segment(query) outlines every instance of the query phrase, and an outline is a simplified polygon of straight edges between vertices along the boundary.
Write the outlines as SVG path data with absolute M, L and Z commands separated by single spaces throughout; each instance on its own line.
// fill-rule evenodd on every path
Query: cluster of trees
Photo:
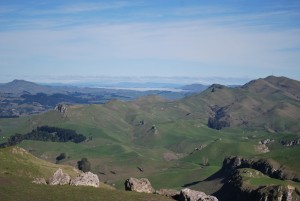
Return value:
M 79 143 L 86 140 L 85 136 L 81 134 L 77 134 L 76 131 L 70 129 L 66 129 L 54 127 L 45 126 L 41 126 L 24 135 L 20 134 L 16 134 L 10 137 L 6 143 L 0 145 L 0 147 L 13 146 L 20 143 L 24 140 L 48 141 L 57 142 L 69 142 Z

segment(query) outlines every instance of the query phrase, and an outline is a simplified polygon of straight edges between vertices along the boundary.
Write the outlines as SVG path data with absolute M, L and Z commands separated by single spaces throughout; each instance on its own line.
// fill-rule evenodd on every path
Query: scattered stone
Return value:
M 36 178 L 31 182 L 37 184 L 47 185 L 47 183 L 45 179 L 43 178 Z
M 218 201 L 218 199 L 217 198 L 213 196 L 207 195 L 203 192 L 193 190 L 186 188 L 184 189 L 182 189 L 179 196 L 179 201 Z
M 11 150 L 12 154 L 20 155 L 24 156 L 22 155 L 27 154 L 29 153 L 24 149 L 19 147 L 15 147 Z
M 70 185 L 79 186 L 86 186 L 99 187 L 99 179 L 97 175 L 90 172 L 84 172 L 86 173 L 81 173 L 80 175 L 75 178 L 71 180 Z
M 63 173 L 62 169 L 59 168 L 49 180 L 49 185 L 64 185 L 69 184 L 71 179 L 69 175 L 65 173 Z
M 259 144 L 267 145 L 268 144 L 274 141 L 275 140 L 266 139 L 264 140 L 259 141 Z
M 130 178 L 126 180 L 124 184 L 125 186 L 125 190 L 130 191 L 140 192 L 145 193 L 153 193 L 155 192 L 151 184 L 147 178 L 135 179 L 137 178 Z
M 281 144 L 288 147 L 300 145 L 300 139 L 296 140 L 289 140 L 285 141 L 283 140 L 282 139 Z
M 162 195 L 167 197 L 172 198 L 176 200 L 178 200 L 180 192 L 176 190 L 172 189 L 161 189 L 154 192 L 157 194 Z

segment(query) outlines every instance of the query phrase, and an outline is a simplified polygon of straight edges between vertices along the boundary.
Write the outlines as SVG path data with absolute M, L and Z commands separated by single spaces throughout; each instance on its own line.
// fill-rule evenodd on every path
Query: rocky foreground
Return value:
M 171 189 L 161 189 L 156 191 L 152 186 L 147 178 L 136 179 L 138 178 L 130 178 L 125 181 L 125 190 L 129 191 L 133 191 L 141 193 L 153 193 L 168 197 L 180 201 L 218 201 L 217 197 L 207 195 L 203 192 L 192 190 L 187 188 L 180 190 L 182 191 L 178 191 Z M 49 185 L 63 185 L 84 186 L 99 187 L 99 179 L 97 175 L 90 172 L 85 172 L 87 173 L 82 172 L 76 177 L 72 179 L 68 174 L 63 172 L 63 170 L 59 168 L 46 182 L 46 178 L 35 178 L 32 182 L 36 184 Z
M 46 184 L 53 185 L 65 185 L 82 186 L 86 186 L 99 187 L 99 179 L 97 175 L 90 172 L 86 172 L 86 173 L 83 172 L 81 173 L 76 177 L 72 179 L 71 178 L 68 174 L 63 172 L 63 170 L 59 168 L 53 175 L 53 176 L 48 179 L 48 183 L 44 178 L 35 178 L 33 181 L 33 183 L 39 184 L 43 184 L 48 185 Z
M 138 179 L 134 178 L 130 178 L 125 181 L 125 190 L 133 191 L 137 192 L 146 193 L 154 193 L 166 196 L 175 199 L 173 200 L 184 201 L 218 201 L 218 199 L 217 198 L 213 196 L 207 195 L 203 192 L 192 190 L 187 188 L 180 190 L 182 191 L 178 191 L 171 189 L 162 189 L 155 191 L 148 179 L 144 178 Z

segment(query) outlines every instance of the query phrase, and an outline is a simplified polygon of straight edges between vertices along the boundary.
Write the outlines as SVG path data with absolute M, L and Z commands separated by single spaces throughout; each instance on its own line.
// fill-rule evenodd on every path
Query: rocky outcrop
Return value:
M 295 201 L 300 200 L 300 198 L 299 191 L 298 193 L 295 189 L 295 187 L 289 185 L 287 186 L 268 186 L 260 188 L 252 192 L 257 199 L 269 201 L 273 200 L 280 201 Z
M 300 139 L 296 140 L 285 140 L 287 141 L 282 140 L 281 143 L 283 145 L 288 147 L 300 145 Z
M 55 105 L 57 106 L 53 109 L 61 113 L 66 114 L 67 111 L 67 107 L 62 104 L 57 104 L 59 105 Z
M 75 178 L 71 180 L 70 176 L 68 174 L 64 173 L 62 169 L 59 168 L 53 175 L 49 180 L 48 184 L 51 185 L 65 185 L 82 186 L 86 186 L 99 187 L 100 182 L 98 177 L 97 175 L 90 172 L 83 173 L 83 172 L 80 174 Z M 32 183 L 39 184 L 47 184 L 45 179 L 43 178 L 35 178 L 32 182 Z
M 62 169 L 59 168 L 49 180 L 49 185 L 64 185 L 69 184 L 71 179 L 69 175 L 63 172 Z
M 238 170 L 234 170 L 232 174 L 224 180 L 226 181 L 222 188 L 218 192 L 214 193 L 221 201 L 241 201 L 239 200 L 248 201 L 288 201 L 296 201 L 300 200 L 299 192 L 294 186 L 286 185 L 288 186 L 278 185 L 251 186 L 246 180 L 245 182 L 243 176 L 249 169 L 240 169 Z M 252 174 L 248 175 L 247 173 L 247 177 L 256 177 Z
M 125 186 L 125 190 L 130 191 L 140 192 L 147 193 L 153 193 L 155 192 L 151 184 L 147 178 L 135 179 L 137 178 L 130 178 L 126 180 L 124 184 Z
M 241 168 L 251 168 L 259 171 L 273 178 L 285 180 L 292 180 L 297 182 L 300 181 L 300 176 L 297 174 L 289 171 L 276 162 L 274 161 L 269 160 L 265 159 L 247 159 L 235 156 L 231 157 L 229 157 L 225 158 L 223 162 L 222 171 L 225 173 L 229 173 L 233 171 L 234 170 Z
M 85 172 L 87 173 L 82 173 L 78 176 L 75 178 L 71 180 L 70 185 L 79 186 L 86 186 L 99 187 L 99 179 L 97 175 L 90 172 Z
M 43 178 L 35 178 L 32 182 L 32 183 L 37 184 L 47 185 L 47 183 L 45 179 Z
M 213 196 L 207 195 L 205 193 L 198 191 L 193 190 L 186 188 L 181 190 L 178 200 L 181 201 L 218 201 L 218 199 L 217 198 Z

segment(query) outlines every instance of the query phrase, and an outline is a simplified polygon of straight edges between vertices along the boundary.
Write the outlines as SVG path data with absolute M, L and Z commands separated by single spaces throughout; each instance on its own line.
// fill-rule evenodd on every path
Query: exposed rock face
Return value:
M 269 177 L 286 180 L 286 179 L 296 181 L 300 181 L 300 176 L 294 173 L 292 173 L 285 169 L 279 164 L 274 161 L 263 159 L 247 159 L 235 156 L 233 157 L 228 157 L 224 159 L 223 163 L 222 170 L 226 172 L 231 172 L 234 170 L 241 168 L 251 168 L 259 171 L 269 176 Z
M 294 187 L 289 185 L 285 186 L 281 185 L 254 186 L 249 185 L 249 183 L 243 181 L 243 177 L 242 174 L 248 173 L 248 169 L 234 170 L 232 174 L 226 179 L 226 182 L 222 188 L 216 193 L 214 195 L 218 196 L 219 199 L 223 201 L 255 201 L 296 201 L 300 201 L 300 192 Z M 248 177 L 256 177 L 252 174 L 249 174 Z
M 230 127 L 230 117 L 226 112 L 226 111 L 230 106 L 221 107 L 217 106 L 213 106 L 215 107 L 211 107 L 211 110 L 215 113 L 213 117 L 209 117 L 207 125 L 208 125 L 208 127 L 218 130 L 222 130 L 221 129 L 226 127 Z
M 59 168 L 49 180 L 49 185 L 65 185 L 70 183 L 70 179 L 71 179 L 69 175 L 65 173 L 63 173 L 62 169 Z
M 300 199 L 300 198 L 299 194 L 295 191 L 295 187 L 289 185 L 285 187 L 283 186 L 269 186 L 261 188 L 253 192 L 253 194 L 255 194 L 257 198 L 261 198 L 259 199 L 264 200 L 270 201 L 268 200 L 285 201 L 295 201 Z
M 39 184 L 47 185 L 46 180 L 43 178 L 35 178 L 32 182 L 32 183 Z
M 184 189 L 182 189 L 179 196 L 179 201 L 218 201 L 218 199 L 217 198 L 213 196 L 207 195 L 205 193 L 198 191 L 193 190 L 186 188 Z
M 70 185 L 79 186 L 88 186 L 99 187 L 99 179 L 97 175 L 90 172 L 85 172 L 87 173 L 82 173 L 78 176 L 75 178 L 71 180 Z
M 130 178 L 126 180 L 124 184 L 125 184 L 125 190 L 138 192 L 149 193 L 153 193 L 155 192 L 151 184 L 147 178 L 135 179 L 137 178 Z

